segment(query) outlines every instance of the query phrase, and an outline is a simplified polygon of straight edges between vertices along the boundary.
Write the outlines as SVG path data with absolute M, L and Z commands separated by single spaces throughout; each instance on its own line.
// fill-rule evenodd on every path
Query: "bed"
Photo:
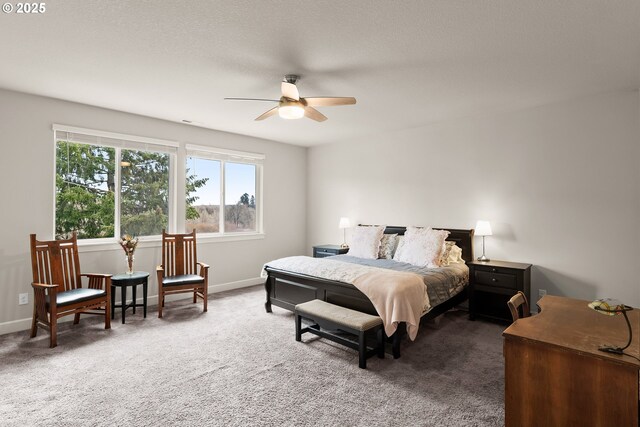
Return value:
M 265 282 L 266 299 L 265 308 L 268 313 L 272 313 L 272 305 L 294 312 L 295 305 L 315 299 L 319 299 L 338 305 L 374 315 L 378 314 L 369 298 L 352 284 L 293 272 L 269 266 L 269 262 L 264 269 L 267 276 Z M 467 296 L 466 287 L 468 281 L 451 297 L 444 299 L 441 294 L 438 298 L 432 298 L 432 291 L 427 288 L 431 299 L 435 301 L 428 310 L 422 314 L 421 322 L 434 318 L 466 300 Z M 455 242 L 462 250 L 462 258 L 467 262 L 473 260 L 473 248 L 472 244 L 473 230 L 440 228 L 451 232 L 446 240 Z M 400 343 L 406 332 L 404 325 L 400 325 L 390 338 L 392 351 L 394 358 L 400 357 Z M 389 226 L 384 229 L 384 234 L 394 234 L 403 235 L 407 227 Z M 347 262 L 354 262 L 348 254 L 335 256 L 330 258 Z M 367 260 L 366 264 L 382 267 L 385 260 Z

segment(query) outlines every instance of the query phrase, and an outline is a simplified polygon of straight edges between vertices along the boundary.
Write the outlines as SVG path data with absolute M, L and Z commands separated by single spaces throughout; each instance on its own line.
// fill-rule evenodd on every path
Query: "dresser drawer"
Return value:
M 506 272 L 498 272 L 496 268 L 496 271 L 476 270 L 475 273 L 475 283 L 479 284 L 512 289 L 517 289 L 517 279 L 515 274 L 510 274 Z

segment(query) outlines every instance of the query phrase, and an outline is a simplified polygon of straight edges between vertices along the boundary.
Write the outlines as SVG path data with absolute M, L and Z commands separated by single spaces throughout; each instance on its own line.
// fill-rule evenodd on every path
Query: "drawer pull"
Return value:
M 493 281 L 491 282 L 495 282 L 499 281 L 495 278 L 490 279 Z
M 492 268 L 492 272 L 496 272 L 497 270 L 494 268 Z

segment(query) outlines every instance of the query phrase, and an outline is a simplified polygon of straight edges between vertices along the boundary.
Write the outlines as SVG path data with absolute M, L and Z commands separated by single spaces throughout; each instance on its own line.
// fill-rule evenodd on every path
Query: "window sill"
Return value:
M 222 235 L 210 233 L 212 234 L 199 234 L 197 238 L 198 244 L 207 244 L 224 242 L 254 240 L 261 240 L 265 238 L 265 233 L 229 233 Z M 122 250 L 118 239 L 102 239 L 90 241 L 78 241 L 78 248 L 80 253 L 90 252 L 107 251 L 111 250 L 118 251 Z M 151 236 L 139 241 L 137 248 L 148 248 L 161 247 L 162 236 Z

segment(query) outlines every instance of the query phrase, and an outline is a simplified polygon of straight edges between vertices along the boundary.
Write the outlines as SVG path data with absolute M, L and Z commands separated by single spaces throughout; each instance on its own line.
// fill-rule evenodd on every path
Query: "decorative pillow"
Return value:
M 396 253 L 394 260 L 409 263 L 418 266 L 432 268 L 439 267 L 440 258 L 442 254 L 445 239 L 449 236 L 449 231 L 441 230 L 434 230 L 430 228 L 426 228 L 408 227 L 405 235 L 404 244 L 400 253 Z
M 398 239 L 398 234 L 384 234 L 381 240 L 378 256 L 379 259 L 392 259 L 396 246 Z
M 450 262 L 450 255 L 452 247 L 455 246 L 455 242 L 451 241 L 445 241 L 443 245 L 442 252 L 439 263 L 439 266 L 443 267 L 444 266 L 448 266 Z
M 383 236 L 385 226 L 360 226 L 356 227 L 352 236 L 352 242 L 348 254 L 355 257 L 371 259 L 377 259 L 381 240 Z
M 465 261 L 462 257 L 462 249 L 456 245 L 454 245 L 451 249 L 449 256 L 449 264 L 454 263 L 465 263 Z
M 398 260 L 397 257 L 400 257 L 404 247 L 405 238 L 404 235 L 399 235 L 397 238 L 397 244 L 392 259 L 394 260 Z

